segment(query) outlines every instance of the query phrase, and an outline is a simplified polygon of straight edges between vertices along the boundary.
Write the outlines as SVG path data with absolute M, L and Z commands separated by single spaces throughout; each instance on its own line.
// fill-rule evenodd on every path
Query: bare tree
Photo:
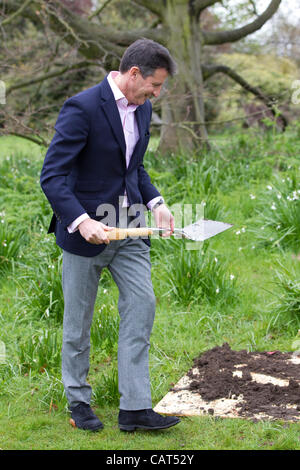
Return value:
M 63 2 L 56 0 L 28 0 L 24 2 L 20 0 L 0 0 L 0 10 L 3 14 L 0 25 L 2 30 L 13 24 L 18 16 L 26 18 L 38 27 L 46 22 L 58 38 L 77 50 L 82 57 L 81 62 L 87 67 L 94 64 L 106 71 L 117 68 L 124 49 L 137 38 L 146 37 L 162 43 L 168 48 L 178 64 L 178 74 L 169 82 L 161 100 L 161 134 L 160 147 L 162 151 L 178 149 L 191 150 L 209 142 L 205 119 L 204 82 L 218 73 L 225 74 L 259 99 L 275 114 L 272 101 L 260 90 L 250 84 L 235 71 L 225 66 L 206 63 L 205 52 L 207 46 L 223 45 L 241 40 L 259 30 L 278 10 L 281 0 L 269 0 L 269 4 L 261 14 L 257 13 L 254 0 L 248 1 L 252 5 L 253 19 L 246 25 L 228 30 L 206 30 L 204 19 L 206 10 L 222 0 L 130 0 L 136 7 L 151 14 L 153 19 L 150 25 L 137 29 L 118 29 L 102 23 L 98 18 L 111 0 L 104 1 L 96 11 L 85 14 L 68 8 L 67 0 Z M 50 69 L 27 81 L 17 81 L 8 87 L 8 94 L 17 88 L 23 87 L 33 83 L 66 71 L 62 67 L 59 71 Z M 80 62 L 76 61 L 71 67 L 80 67 Z

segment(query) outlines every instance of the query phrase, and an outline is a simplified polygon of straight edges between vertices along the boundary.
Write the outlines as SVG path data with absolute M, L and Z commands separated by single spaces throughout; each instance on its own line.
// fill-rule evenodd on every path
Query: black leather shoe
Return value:
M 89 405 L 85 403 L 80 403 L 76 406 L 70 408 L 71 414 L 70 424 L 74 427 L 85 430 L 97 431 L 103 428 L 103 425 L 96 415 L 94 413 Z
M 151 409 L 146 409 L 144 410 L 129 411 L 123 410 L 119 410 L 119 426 L 120 430 L 127 431 L 134 431 L 135 429 L 156 430 L 168 428 L 177 424 L 180 422 L 179 418 L 173 416 L 169 416 L 165 417 L 155 412 Z

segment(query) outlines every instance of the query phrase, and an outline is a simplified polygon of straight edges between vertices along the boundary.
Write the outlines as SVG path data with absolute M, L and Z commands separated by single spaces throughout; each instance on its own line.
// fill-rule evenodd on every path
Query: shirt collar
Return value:
M 118 103 L 118 107 L 119 105 L 125 109 L 127 108 L 128 111 L 135 111 L 138 106 L 139 105 L 128 105 L 128 100 L 119 88 L 115 82 L 114 79 L 119 73 L 118 71 L 111 71 L 108 76 L 107 79 L 113 93 L 115 99 Z

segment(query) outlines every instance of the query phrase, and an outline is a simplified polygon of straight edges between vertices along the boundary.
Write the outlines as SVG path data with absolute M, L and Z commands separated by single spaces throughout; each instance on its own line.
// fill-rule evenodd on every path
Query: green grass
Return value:
M 198 250 L 188 250 L 184 240 L 153 239 L 151 252 L 153 284 L 157 300 L 156 318 L 151 338 L 150 365 L 153 405 L 157 403 L 186 372 L 200 353 L 227 341 L 233 349 L 291 351 L 299 328 L 299 280 L 300 270 L 298 181 L 299 177 L 299 130 L 291 128 L 286 134 L 260 134 L 255 131 L 229 131 L 213 138 L 217 145 L 209 154 L 198 156 L 158 156 L 155 152 L 156 141 L 152 140 L 151 149 L 145 157 L 145 164 L 153 180 L 170 206 L 183 203 L 196 205 L 205 202 L 204 217 L 232 223 L 231 229 L 201 245 Z M 241 419 L 219 419 L 211 416 L 183 417 L 180 425 L 172 429 L 155 433 L 140 432 L 125 434 L 118 431 L 117 349 L 118 327 L 118 291 L 108 271 L 104 271 L 100 282 L 91 334 L 91 354 L 89 380 L 93 388 L 93 407 L 106 427 L 100 434 L 92 434 L 73 429 L 68 422 L 67 404 L 60 374 L 60 354 L 62 334 L 61 254 L 52 237 L 46 233 L 51 213 L 50 207 L 39 187 L 38 178 L 44 154 L 36 145 L 8 137 L 0 139 L 0 339 L 6 346 L 6 363 L 0 363 L 0 449 L 149 449 L 153 450 L 222 449 L 300 449 L 299 424 L 280 421 L 255 422 Z M 277 210 L 270 209 L 274 202 Z
M 26 155 L 31 161 L 37 159 L 39 159 L 45 155 L 45 149 L 42 147 L 28 140 L 19 137 L 7 136 L 1 136 L 1 150 L 0 161 L 2 161 L 13 155 L 22 156 Z

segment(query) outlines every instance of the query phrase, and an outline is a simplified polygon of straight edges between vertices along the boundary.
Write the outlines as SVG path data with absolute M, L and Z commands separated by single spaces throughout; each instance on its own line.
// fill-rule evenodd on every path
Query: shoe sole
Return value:
M 81 429 L 83 430 L 87 430 L 95 432 L 100 430 L 103 429 L 104 426 L 102 424 L 94 428 L 81 428 L 77 426 L 75 420 L 71 418 L 69 421 L 72 427 L 75 428 Z
M 126 431 L 131 432 L 137 430 L 135 429 L 150 430 L 155 430 L 166 429 L 180 423 L 180 421 L 179 421 L 163 426 L 152 426 L 134 425 L 125 425 L 119 424 L 119 429 L 123 431 Z

